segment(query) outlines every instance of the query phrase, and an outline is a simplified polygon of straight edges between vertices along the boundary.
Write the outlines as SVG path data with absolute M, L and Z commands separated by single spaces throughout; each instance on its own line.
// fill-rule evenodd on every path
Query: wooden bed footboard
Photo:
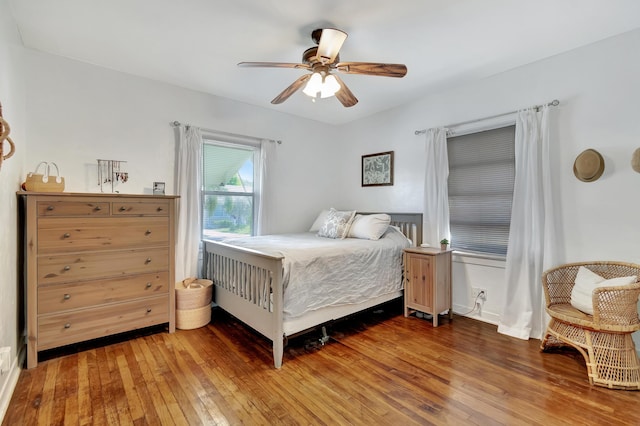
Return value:
M 274 367 L 280 368 L 282 363 L 284 344 L 283 319 L 283 257 L 270 255 L 265 253 L 210 240 L 205 240 L 203 250 L 203 276 L 213 281 L 215 294 L 215 302 L 223 309 L 268 338 L 273 342 Z

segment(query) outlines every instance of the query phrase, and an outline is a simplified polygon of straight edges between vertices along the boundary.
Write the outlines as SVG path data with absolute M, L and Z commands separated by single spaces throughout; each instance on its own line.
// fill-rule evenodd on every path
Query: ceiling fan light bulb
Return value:
M 311 97 L 316 97 L 318 92 L 321 92 L 323 83 L 322 81 L 322 77 L 318 72 L 314 72 L 302 92 Z
M 341 88 L 335 77 L 332 75 L 327 75 L 324 80 L 322 87 L 321 93 L 321 97 L 324 98 L 334 96 L 337 91 Z

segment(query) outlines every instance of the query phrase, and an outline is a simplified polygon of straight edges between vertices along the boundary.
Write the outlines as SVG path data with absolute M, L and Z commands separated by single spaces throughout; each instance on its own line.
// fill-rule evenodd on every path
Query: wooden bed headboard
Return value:
M 390 224 L 399 228 L 405 236 L 411 240 L 414 246 L 419 246 L 422 244 L 423 228 L 423 213 L 385 213 L 391 216 L 391 222 Z M 376 213 L 362 212 L 357 212 L 361 214 L 374 214 Z

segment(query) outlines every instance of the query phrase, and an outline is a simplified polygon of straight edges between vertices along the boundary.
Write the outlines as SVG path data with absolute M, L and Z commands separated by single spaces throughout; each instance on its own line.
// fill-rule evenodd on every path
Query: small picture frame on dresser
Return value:
M 165 195 L 165 182 L 154 182 L 153 185 L 153 195 Z

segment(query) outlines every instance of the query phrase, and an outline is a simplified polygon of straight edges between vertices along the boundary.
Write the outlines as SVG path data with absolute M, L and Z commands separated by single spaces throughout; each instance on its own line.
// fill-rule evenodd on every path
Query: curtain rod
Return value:
M 513 111 L 495 115 L 477 119 L 451 124 L 442 127 L 448 128 L 462 125 L 469 124 L 486 120 L 497 118 L 508 115 L 518 112 L 519 110 Z M 544 106 L 558 106 L 560 103 L 560 101 L 556 99 L 546 104 L 533 106 L 532 108 L 538 109 Z M 420 130 L 416 130 L 414 135 L 418 135 L 426 133 L 427 129 Z
M 233 137 L 250 139 L 254 140 L 258 142 L 265 140 L 279 144 L 283 144 L 281 140 L 277 140 L 265 138 L 260 138 L 252 136 L 248 136 L 244 135 L 221 131 L 211 129 L 199 128 L 204 132 L 216 134 L 220 135 Z M 174 121 L 170 124 L 174 127 L 178 127 L 183 124 L 178 121 Z M 187 123 L 185 126 L 189 126 Z

